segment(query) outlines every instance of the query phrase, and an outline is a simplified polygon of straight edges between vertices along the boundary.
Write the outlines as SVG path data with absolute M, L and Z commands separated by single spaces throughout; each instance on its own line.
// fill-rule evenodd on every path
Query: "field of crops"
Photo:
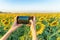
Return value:
M 14 21 L 14 18 L 17 16 L 36 16 L 36 26 L 37 36 L 38 40 L 60 40 L 60 14 L 36 14 L 38 13 L 34 14 L 26 14 L 22 13 L 24 14 L 0 14 L 0 38 L 9 30 L 12 25 Z M 31 40 L 32 38 L 31 34 L 30 27 L 28 27 L 25 25 L 24 25 L 20 28 L 19 28 L 11 34 L 7 40 Z

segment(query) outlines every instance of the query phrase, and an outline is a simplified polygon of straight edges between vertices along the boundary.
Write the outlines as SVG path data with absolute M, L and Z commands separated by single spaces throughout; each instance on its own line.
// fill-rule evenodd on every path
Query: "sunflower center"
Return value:
M 54 22 L 53 25 L 56 25 L 58 23 Z
M 8 24 L 8 22 L 5 22 L 5 24 Z
M 5 21 L 4 19 L 3 22 Z

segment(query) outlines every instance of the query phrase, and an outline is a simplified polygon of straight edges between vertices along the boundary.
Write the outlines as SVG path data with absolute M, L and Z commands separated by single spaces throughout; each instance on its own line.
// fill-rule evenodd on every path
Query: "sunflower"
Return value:
M 48 15 L 44 18 L 49 19 L 50 15 L 49 17 Z
M 1 19 L 1 21 L 2 23 L 8 21 L 5 19 Z
M 8 21 L 13 23 L 14 21 L 14 17 L 10 17 Z
M 9 14 L 8 16 L 6 15 L 4 15 L 3 14 L 2 19 L 6 19 L 9 18 Z
M 1 22 L 3 25 L 8 26 L 6 25 L 10 23 L 5 19 L 2 19 Z
M 43 21 L 44 19 L 44 17 L 40 17 L 39 20 L 39 21 Z
M 14 22 L 14 19 L 11 19 L 12 22 Z
M 39 30 L 37 30 L 37 35 L 40 34 L 42 34 L 45 28 L 45 25 L 41 23 L 36 23 L 41 25 L 39 26 L 41 26 Z
M 4 22 L 3 23 L 4 26 L 9 26 L 10 24 L 10 22 L 8 21 L 6 21 Z
M 57 37 L 57 40 L 60 40 L 60 37 Z
M 50 26 L 57 26 L 58 25 L 58 21 L 52 21 L 54 22 L 50 23 Z
M 22 36 L 17 39 L 21 40 L 25 40 L 24 37 L 25 36 Z
M 52 18 L 52 16 L 51 15 L 47 15 L 46 18 L 47 19 Z
M 28 35 L 29 33 L 29 37 L 32 37 L 31 31 L 29 31 Z
M 40 25 L 42 23 L 40 22 L 36 22 L 36 25 Z
M 4 30 L 8 30 L 10 28 L 8 27 L 4 27 Z
M 50 19 L 45 19 L 45 21 L 49 23 L 50 21 Z

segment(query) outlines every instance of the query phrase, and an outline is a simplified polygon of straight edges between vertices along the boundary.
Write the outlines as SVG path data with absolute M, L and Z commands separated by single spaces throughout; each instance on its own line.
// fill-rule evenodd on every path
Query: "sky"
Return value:
M 9 12 L 60 12 L 60 0 L 0 0 L 0 11 Z

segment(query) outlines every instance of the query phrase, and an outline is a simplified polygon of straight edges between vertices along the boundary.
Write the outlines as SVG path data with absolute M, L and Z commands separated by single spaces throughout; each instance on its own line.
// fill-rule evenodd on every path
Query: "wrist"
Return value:
M 7 32 L 12 33 L 13 31 L 11 29 Z

